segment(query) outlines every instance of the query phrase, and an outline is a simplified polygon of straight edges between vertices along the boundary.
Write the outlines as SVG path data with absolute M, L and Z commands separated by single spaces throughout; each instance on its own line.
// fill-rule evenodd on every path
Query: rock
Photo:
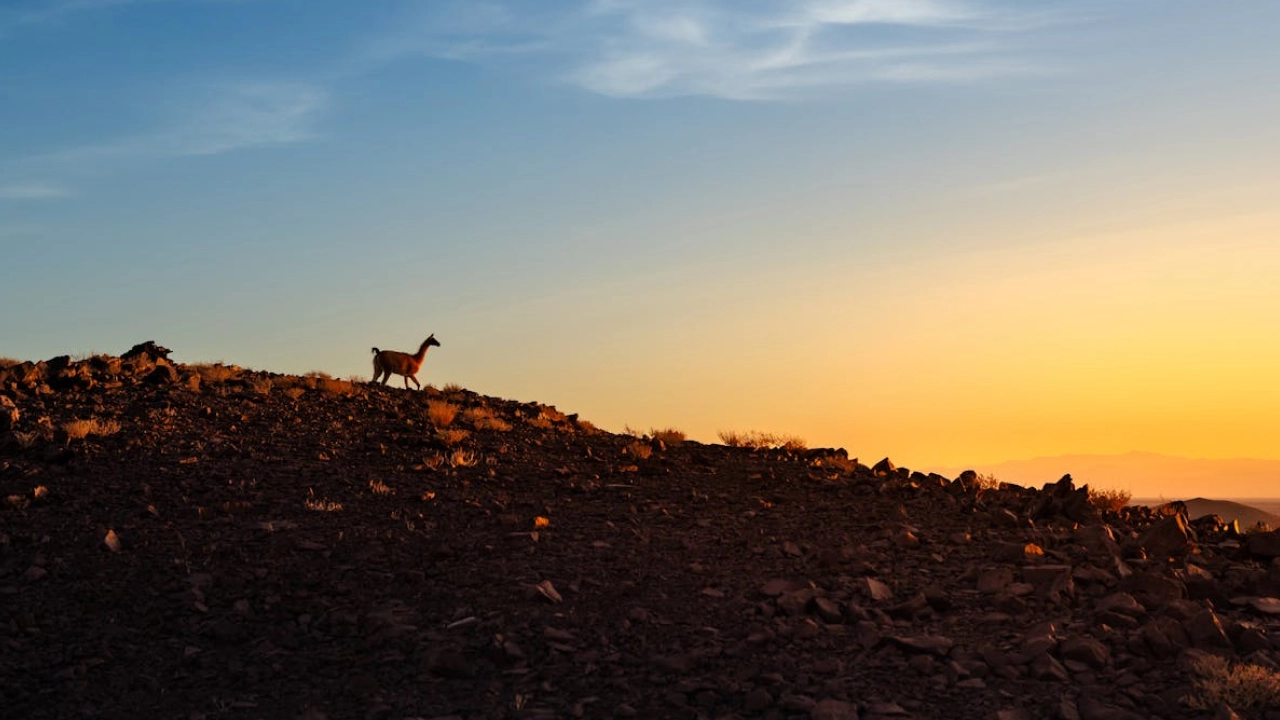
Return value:
M 759 590 L 760 594 L 766 597 L 775 598 L 780 596 L 797 588 L 797 584 L 791 581 L 782 579 L 775 578 L 765 583 Z
M 1217 615 L 1211 609 L 1205 609 L 1184 621 L 1182 625 L 1195 648 L 1203 649 L 1218 649 L 1235 650 Z
M 1041 654 L 1032 660 L 1028 666 L 1031 677 L 1041 680 L 1049 680 L 1065 682 L 1070 680 L 1070 675 L 1064 666 L 1049 654 Z
M 1263 559 L 1270 559 L 1280 557 L 1280 530 L 1274 530 L 1270 532 L 1256 532 L 1247 535 L 1247 548 L 1249 553 L 1255 557 Z
M 778 610 L 786 615 L 794 617 L 802 615 L 805 613 L 809 603 L 814 597 L 814 591 L 809 588 L 805 588 L 785 593 L 777 598 L 775 602 Z
M 1248 604 L 1261 614 L 1272 616 L 1280 615 L 1280 599 L 1272 597 L 1256 597 L 1249 599 Z
M 1101 521 L 1100 512 L 1090 503 L 1088 485 L 1076 489 L 1071 477 L 1068 473 L 1055 483 L 1046 484 L 1033 501 L 1026 514 L 1034 520 L 1062 517 L 1083 524 L 1095 524 Z
M 894 596 L 892 591 L 887 584 L 877 579 L 869 577 L 863 577 L 861 581 L 866 592 L 872 600 L 879 602 L 891 600 Z
M 1110 663 L 1111 655 L 1109 648 L 1094 638 L 1084 637 L 1073 637 L 1065 640 L 1060 644 L 1059 653 L 1064 660 L 1073 660 L 1084 663 L 1095 669 L 1103 669 Z
M 858 720 L 858 715 L 855 706 L 849 702 L 828 698 L 817 702 L 810 712 L 811 720 Z
M 16 426 L 20 418 L 21 414 L 15 403 L 11 399 L 6 396 L 0 395 L 0 430 L 9 430 Z
M 1186 597 L 1186 589 L 1183 583 L 1176 579 L 1151 572 L 1140 572 L 1132 575 L 1119 583 L 1118 589 L 1131 594 L 1145 607 L 1149 609 L 1160 609 L 1172 602 Z
M 912 636 L 895 636 L 891 635 L 884 638 L 900 647 L 911 651 L 928 653 L 940 656 L 946 656 L 955 645 L 954 641 L 947 637 L 934 635 Z
M 146 358 L 153 362 L 162 359 L 167 360 L 171 351 L 159 345 L 153 341 L 147 341 L 136 345 L 120 356 L 121 360 L 129 360 L 141 357 Z
M 1145 550 L 1148 556 L 1155 558 L 1184 557 L 1191 546 L 1192 537 L 1183 514 L 1175 514 L 1158 523 L 1142 535 L 1137 541 L 1137 545 Z
M 1147 612 L 1146 608 L 1127 592 L 1118 592 L 1107 596 L 1098 601 L 1095 608 L 1098 613 L 1109 612 L 1136 617 L 1143 615 Z
M 155 385 L 163 385 L 176 383 L 179 379 L 179 375 L 176 369 L 172 365 L 164 364 L 156 366 L 153 370 L 144 377 L 143 381 L 148 384 Z
M 1013 581 L 1013 572 L 1011 568 L 1005 567 L 986 570 L 979 574 L 977 581 L 977 590 L 984 594 L 993 594 L 1001 591 L 1008 587 Z
M 1078 701 L 1079 714 L 1082 720 L 1147 720 L 1145 717 L 1136 713 L 1104 703 L 1095 697 L 1086 694 L 1081 696 Z

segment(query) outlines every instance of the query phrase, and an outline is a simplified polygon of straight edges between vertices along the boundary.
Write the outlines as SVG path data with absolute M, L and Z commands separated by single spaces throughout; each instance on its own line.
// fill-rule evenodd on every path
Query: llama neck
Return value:
M 429 344 L 424 341 L 417 352 L 413 357 L 416 362 L 420 363 L 424 360 L 429 348 Z

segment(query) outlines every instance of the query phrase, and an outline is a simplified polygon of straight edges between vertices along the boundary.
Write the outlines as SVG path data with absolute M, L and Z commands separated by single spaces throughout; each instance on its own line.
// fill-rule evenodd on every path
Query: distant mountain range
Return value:
M 1129 491 L 1136 498 L 1156 498 L 1167 500 L 1210 497 L 1243 499 L 1280 498 L 1280 460 L 1248 459 L 1195 459 L 1140 452 L 1117 455 L 1068 455 L 959 467 L 932 467 L 918 468 L 952 477 L 968 469 L 1019 485 L 1036 487 L 1058 480 L 1063 474 L 1071 474 L 1077 484 L 1089 484 L 1095 487 Z

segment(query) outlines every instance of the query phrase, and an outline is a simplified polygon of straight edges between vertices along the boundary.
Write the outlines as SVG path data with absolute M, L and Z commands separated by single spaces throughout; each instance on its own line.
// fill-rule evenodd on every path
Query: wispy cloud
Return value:
M 72 192 L 62 185 L 45 182 L 18 182 L 14 183 L 0 184 L 0 200 L 38 200 L 59 198 L 71 196 Z
M 19 2 L 13 7 L 0 11 L 0 36 L 18 28 L 45 25 L 61 22 L 75 15 L 86 12 L 109 9 L 120 6 L 144 3 L 170 2 L 174 0 L 40 0 L 32 2 Z
M 515 57 L 538 66 L 554 68 L 559 77 L 597 94 L 628 98 L 699 95 L 748 100 L 791 98 L 809 92 L 869 83 L 954 83 L 1031 73 L 1041 70 L 1013 48 L 1019 35 L 1061 19 L 1014 6 L 963 0 L 593 0 L 559 12 L 529 11 L 524 3 L 438 3 L 371 45 L 367 56 L 377 62 L 413 54 L 477 62 L 503 62 Z
M 306 83 L 254 82 L 224 85 L 209 89 L 182 103 L 183 109 L 169 119 L 168 125 L 151 131 L 49 153 L 33 160 L 39 163 L 58 167 L 93 172 L 105 165 L 122 162 L 220 154 L 251 148 L 284 145 L 312 140 L 318 136 L 314 128 L 315 120 L 328 103 L 328 92 L 321 87 Z

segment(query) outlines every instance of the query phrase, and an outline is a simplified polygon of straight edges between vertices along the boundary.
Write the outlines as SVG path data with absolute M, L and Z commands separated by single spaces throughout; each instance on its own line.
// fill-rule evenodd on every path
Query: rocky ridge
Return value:
M 975 719 L 1280 718 L 1272 696 L 1235 690 L 1216 697 L 1212 667 L 1280 672 L 1280 533 L 1249 533 L 1213 517 L 1191 520 L 1177 508 L 1100 511 L 1068 476 L 1037 489 L 911 472 L 886 460 L 867 467 L 838 450 L 756 450 L 610 434 L 546 405 L 498 399 L 459 389 L 414 391 L 171 361 L 161 346 L 144 343 L 117 357 L 59 358 L 0 369 L 0 716 L 30 718 L 648 718 Z

